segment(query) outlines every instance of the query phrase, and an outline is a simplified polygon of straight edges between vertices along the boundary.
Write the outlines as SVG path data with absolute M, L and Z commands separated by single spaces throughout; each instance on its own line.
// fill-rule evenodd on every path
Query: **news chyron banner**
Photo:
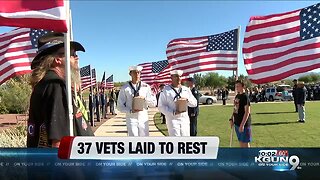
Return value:
M 58 153 L 59 158 L 64 159 L 98 159 L 102 160 L 123 159 L 217 159 L 218 153 L 219 141 L 219 137 L 125 137 L 127 138 L 119 137 L 84 137 L 78 136 L 76 137 L 64 137 L 61 142 Z

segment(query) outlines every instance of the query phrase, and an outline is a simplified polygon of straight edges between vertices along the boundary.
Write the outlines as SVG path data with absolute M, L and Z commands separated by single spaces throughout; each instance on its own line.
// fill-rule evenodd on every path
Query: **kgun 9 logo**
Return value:
M 299 156 L 293 155 L 289 157 L 288 151 L 286 150 L 260 150 L 257 157 L 255 157 L 255 162 L 258 163 L 259 166 L 283 166 L 284 169 L 295 170 L 298 166 L 300 162 Z

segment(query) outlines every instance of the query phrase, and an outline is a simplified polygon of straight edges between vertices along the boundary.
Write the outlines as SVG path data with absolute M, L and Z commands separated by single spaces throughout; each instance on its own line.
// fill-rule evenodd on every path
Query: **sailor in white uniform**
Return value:
M 176 108 L 176 102 L 178 99 L 183 100 L 187 100 L 186 106 L 193 107 L 197 107 L 197 101 L 194 97 L 190 89 L 182 85 L 181 84 L 181 77 L 184 72 L 180 70 L 171 71 L 172 84 L 165 87 L 161 93 L 159 99 L 158 107 L 159 111 L 165 115 L 166 119 L 166 123 L 169 134 L 169 136 L 190 136 L 190 122 L 187 110 L 189 108 L 185 107 L 186 111 L 180 113 Z
M 148 112 L 147 111 L 148 107 L 156 107 L 156 97 L 152 93 L 151 89 L 149 85 L 145 83 L 140 81 L 140 75 L 142 68 L 141 66 L 130 66 L 129 69 L 129 74 L 131 77 L 131 81 L 122 86 L 120 90 L 117 103 L 119 112 L 126 113 L 126 121 L 128 136 L 149 136 Z M 133 106 L 133 98 L 136 97 L 144 99 L 142 106 L 143 106 L 143 110 L 133 109 L 132 104 Z

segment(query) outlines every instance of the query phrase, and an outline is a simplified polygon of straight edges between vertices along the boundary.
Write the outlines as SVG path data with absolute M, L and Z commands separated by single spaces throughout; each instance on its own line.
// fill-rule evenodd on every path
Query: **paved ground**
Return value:
M 114 117 L 110 119 L 109 119 L 105 122 L 95 131 L 95 135 L 98 136 L 127 136 L 127 132 L 126 123 L 125 114 L 121 113 L 117 111 L 117 115 Z M 149 128 L 150 136 L 163 136 L 163 135 L 156 127 L 153 120 L 153 116 L 159 111 L 155 108 L 150 108 L 148 112 L 149 118 Z

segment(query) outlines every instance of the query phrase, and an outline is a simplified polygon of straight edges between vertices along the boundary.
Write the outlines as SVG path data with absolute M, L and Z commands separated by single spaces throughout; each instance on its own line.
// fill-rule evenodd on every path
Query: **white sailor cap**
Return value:
M 183 72 L 182 70 L 174 70 L 169 73 L 172 75 L 177 75 L 182 76 Z
M 129 69 L 129 71 L 140 71 L 144 68 L 141 66 L 130 66 Z

